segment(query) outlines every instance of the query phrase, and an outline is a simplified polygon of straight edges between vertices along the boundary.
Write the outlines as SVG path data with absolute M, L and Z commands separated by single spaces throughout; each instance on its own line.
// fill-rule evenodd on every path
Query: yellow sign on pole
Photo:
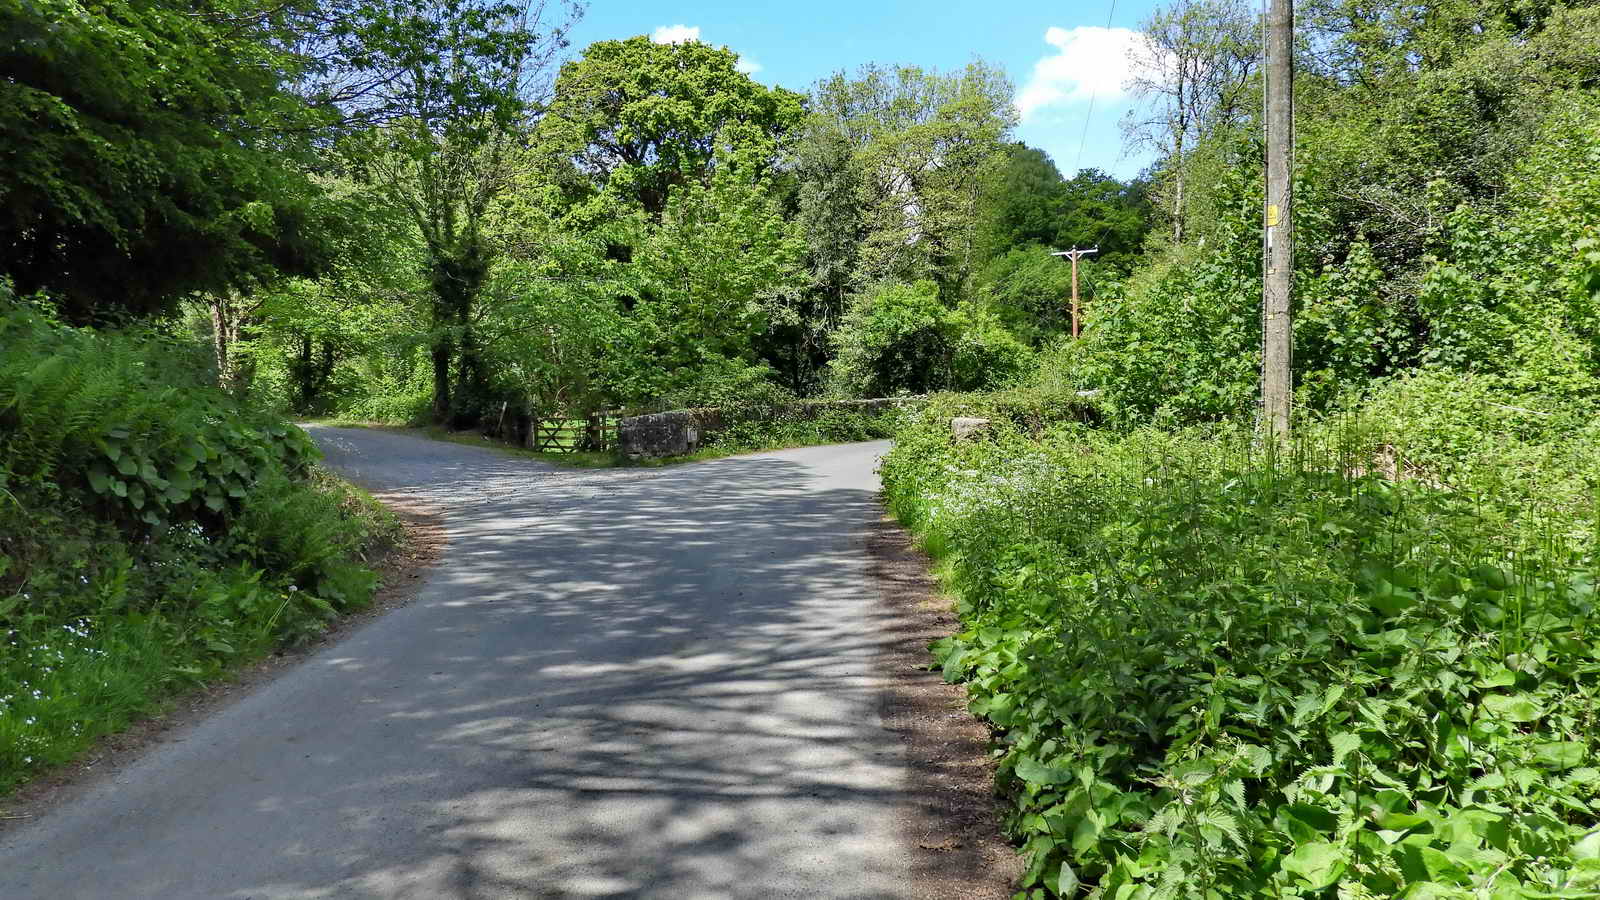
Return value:
M 1266 227 L 1277 227 L 1280 223 L 1280 210 L 1278 204 L 1269 204 L 1267 208 L 1266 223 Z

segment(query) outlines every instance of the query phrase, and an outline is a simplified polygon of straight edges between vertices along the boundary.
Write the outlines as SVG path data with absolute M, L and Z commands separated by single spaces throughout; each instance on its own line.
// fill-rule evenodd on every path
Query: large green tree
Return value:
M 1140 178 L 1126 183 L 1096 169 L 1085 169 L 1065 180 L 1045 152 L 1021 143 L 1008 144 L 1005 162 L 990 175 L 985 189 L 979 237 L 980 255 L 985 261 L 1022 247 L 1099 247 L 1101 252 L 1091 259 L 1096 267 L 1126 275 L 1148 231 L 1151 212 L 1146 183 Z
M 1015 122 L 1010 85 L 1001 71 L 976 61 L 957 73 L 941 73 L 914 67 L 864 67 L 853 77 L 841 72 L 816 85 L 802 158 L 810 160 L 813 175 L 831 179 L 806 189 L 805 221 L 813 238 L 813 259 L 825 267 L 856 259 L 858 285 L 890 277 L 907 281 L 933 277 L 947 292 L 960 285 L 975 263 L 978 214 L 984 176 L 1002 161 L 1004 139 Z M 852 247 L 847 233 L 857 220 L 858 239 Z M 849 172 L 838 171 L 847 148 Z M 845 186 L 854 188 L 854 197 L 844 194 Z
M 1171 222 L 1174 243 L 1182 243 L 1187 237 L 1186 228 L 1192 212 L 1188 196 L 1193 167 L 1191 158 L 1207 138 L 1244 123 L 1259 92 L 1252 89 L 1259 67 L 1261 52 L 1259 13 L 1246 0 L 1177 0 L 1152 12 L 1143 24 L 1142 39 L 1134 56 L 1134 77 L 1130 85 L 1143 103 L 1128 113 L 1122 125 L 1130 142 L 1156 151 L 1163 158 L 1161 192 Z
M 1026 245 L 1054 246 L 1058 243 L 1063 226 L 1067 219 L 1067 201 L 1065 180 L 1053 161 L 1044 151 L 1019 142 L 1007 144 L 1004 160 L 986 178 L 982 219 L 979 225 L 978 243 L 980 255 L 987 259 Z
M 641 209 L 659 220 L 675 188 L 707 179 L 716 158 L 718 140 L 743 145 L 766 145 L 792 128 L 802 116 L 802 96 L 760 84 L 739 69 L 735 53 L 696 41 L 665 44 L 641 36 L 628 39 L 596 42 L 561 68 L 550 107 L 538 126 L 537 145 L 552 175 L 567 189 L 569 200 L 580 201 L 599 196 L 626 209 Z
M 312 138 L 328 121 L 328 108 L 308 101 L 293 90 L 312 65 L 293 45 L 309 5 L 258 0 L 124 0 L 5 0 L 0 5 L 0 270 L 21 292 L 48 291 L 72 321 L 165 311 L 187 292 L 237 290 L 278 272 L 313 272 L 326 261 L 329 220 L 305 171 Z
M 346 144 L 353 170 L 367 177 L 412 219 L 422 238 L 432 292 L 430 352 L 434 383 L 433 416 L 463 426 L 479 418 L 486 408 L 488 379 L 475 330 L 479 299 L 498 249 L 486 236 L 485 219 L 494 201 L 511 185 L 516 146 L 539 108 L 544 78 L 561 48 L 569 19 L 547 16 L 543 5 L 493 0 L 411 0 L 399 4 L 363 7 L 341 36 L 348 58 L 364 70 L 382 75 L 356 108 L 380 110 L 380 126 L 350 139 Z
M 738 69 L 735 53 L 695 42 L 658 44 L 643 38 L 595 43 L 562 68 L 497 226 L 518 258 L 538 266 L 551 281 L 541 293 L 587 309 L 581 329 L 566 315 L 550 319 L 555 332 L 572 336 L 573 348 L 563 359 L 585 358 L 576 348 L 603 331 L 609 355 L 572 395 L 641 405 L 665 396 L 692 398 L 716 392 L 705 382 L 770 375 L 761 356 L 778 344 L 773 335 L 794 327 L 800 243 L 785 211 L 781 143 L 803 114 L 801 96 L 760 84 Z M 542 234 L 552 247 L 598 249 L 602 260 L 530 244 L 518 234 Z M 547 304 L 539 315 L 548 319 L 556 307 Z

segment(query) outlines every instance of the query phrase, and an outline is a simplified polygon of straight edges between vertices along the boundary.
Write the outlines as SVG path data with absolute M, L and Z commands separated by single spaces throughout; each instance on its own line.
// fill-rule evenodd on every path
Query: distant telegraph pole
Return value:
M 1086 249 L 1075 248 L 1068 251 L 1053 251 L 1050 255 L 1068 257 L 1071 261 L 1071 332 L 1074 339 L 1079 338 L 1080 328 L 1078 281 L 1078 262 L 1081 257 L 1098 253 L 1097 247 Z
M 1292 322 L 1291 317 L 1293 258 L 1292 185 L 1293 119 L 1292 97 L 1293 79 L 1293 0 L 1270 0 L 1266 29 L 1266 91 L 1265 95 L 1266 159 L 1266 192 L 1264 216 L 1263 350 L 1262 399 L 1267 430 L 1280 439 L 1289 436 L 1292 389 Z

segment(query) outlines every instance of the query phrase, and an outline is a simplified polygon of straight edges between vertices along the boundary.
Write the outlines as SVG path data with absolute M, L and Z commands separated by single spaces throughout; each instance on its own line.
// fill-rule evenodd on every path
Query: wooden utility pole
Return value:
M 1266 150 L 1266 191 L 1264 219 L 1263 348 L 1262 389 L 1263 412 L 1267 431 L 1279 439 L 1289 436 L 1292 389 L 1292 322 L 1291 318 L 1293 257 L 1292 189 L 1293 114 L 1293 0 L 1270 0 L 1266 29 L 1266 81 L 1265 104 Z
M 1068 257 L 1071 261 L 1071 332 L 1074 339 L 1079 337 L 1080 327 L 1078 283 L 1078 262 L 1081 257 L 1098 253 L 1097 247 L 1086 249 L 1075 248 L 1068 251 L 1053 251 L 1051 255 Z

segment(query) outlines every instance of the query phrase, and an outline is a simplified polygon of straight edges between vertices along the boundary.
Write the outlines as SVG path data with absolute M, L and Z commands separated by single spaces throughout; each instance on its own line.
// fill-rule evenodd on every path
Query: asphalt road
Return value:
M 897 897 L 906 894 L 909 862 L 897 829 L 904 765 L 899 745 L 880 723 L 873 648 L 882 630 L 860 545 L 863 528 L 877 514 L 875 462 L 885 443 L 790 450 L 659 469 L 576 472 L 479 449 L 378 431 L 314 428 L 331 465 L 375 490 L 416 494 L 443 508 L 449 543 L 414 604 L 384 615 L 0 840 L 0 898 L 94 898 Z

